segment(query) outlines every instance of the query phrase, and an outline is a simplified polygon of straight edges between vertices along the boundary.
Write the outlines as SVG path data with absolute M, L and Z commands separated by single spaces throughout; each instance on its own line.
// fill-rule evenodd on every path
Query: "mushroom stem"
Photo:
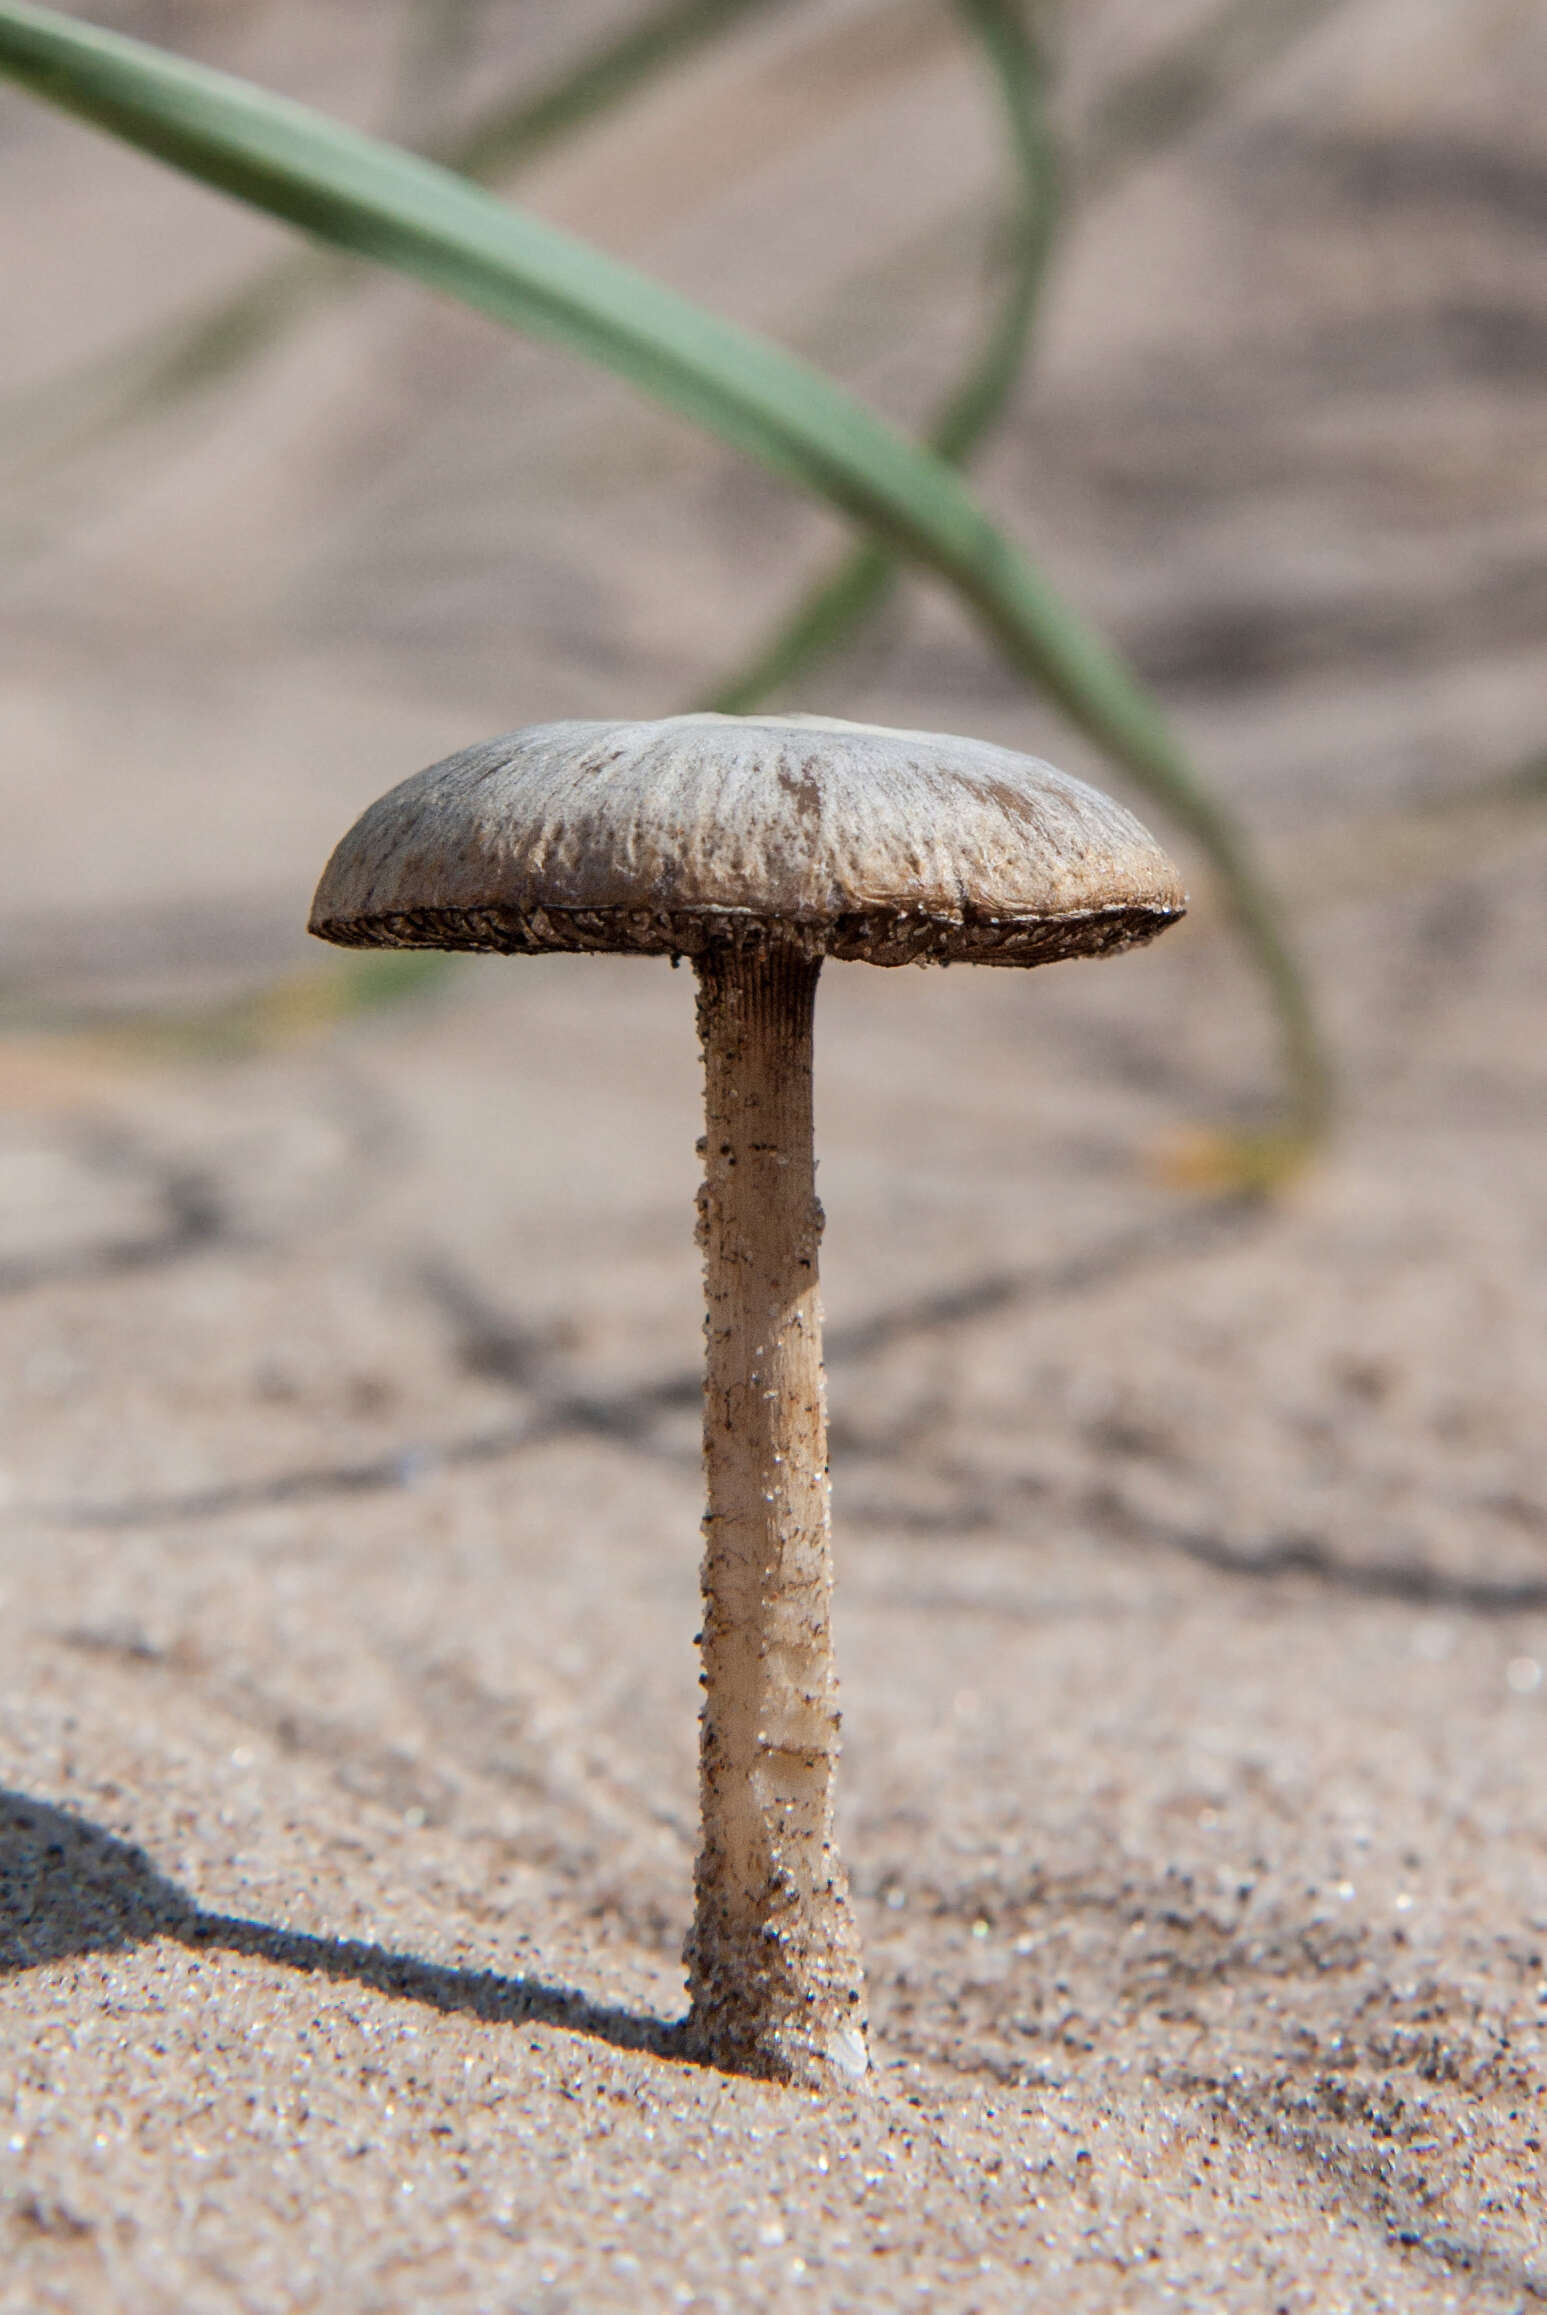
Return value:
M 698 1014 L 706 1077 L 705 1179 L 699 1201 L 707 1303 L 704 1445 L 706 1480 L 701 1758 L 702 1844 L 696 1868 L 696 1915 L 687 1943 L 692 2045 L 719 2066 L 812 2086 L 856 2083 L 867 2070 L 862 1961 L 832 1820 L 839 1720 L 830 1628 L 832 1573 L 817 1249 L 823 1220 L 815 1192 L 812 1128 L 812 1019 L 820 962 L 787 945 L 759 951 L 716 948 L 698 960 Z

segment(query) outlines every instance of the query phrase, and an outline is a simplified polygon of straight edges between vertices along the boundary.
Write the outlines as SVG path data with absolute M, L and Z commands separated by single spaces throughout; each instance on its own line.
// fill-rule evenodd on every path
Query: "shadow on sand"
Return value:
M 498 2023 L 537 2022 L 592 2037 L 615 2048 L 685 2059 L 680 2025 L 596 2003 L 577 1990 L 537 1979 L 438 1965 L 367 1942 L 324 1937 L 203 1910 L 157 1870 L 144 1851 L 55 1806 L 0 1787 L 0 1975 L 94 1952 L 124 1949 L 159 1938 L 170 1938 L 189 1948 L 250 1955 L 280 1967 L 353 1983 L 448 2013 L 468 2013 Z

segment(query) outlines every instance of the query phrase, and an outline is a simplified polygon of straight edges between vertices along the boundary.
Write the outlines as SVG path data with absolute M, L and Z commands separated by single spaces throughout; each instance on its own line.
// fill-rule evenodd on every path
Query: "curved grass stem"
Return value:
M 1058 160 L 1045 107 L 1045 68 L 1018 0 L 957 0 L 958 11 L 982 45 L 1003 104 L 1016 171 L 1016 190 L 1008 225 L 1011 273 L 976 357 L 935 414 L 924 435 L 937 457 L 961 466 L 1002 415 L 1023 365 L 1030 331 L 1054 241 L 1058 211 Z M 741 667 L 718 682 L 698 704 L 725 713 L 745 713 L 819 662 L 839 652 L 886 602 L 901 575 L 897 556 L 871 539 L 851 548 L 826 575 L 809 588 L 768 638 Z
M 5 413 L 6 452 L 35 470 L 40 458 L 58 460 L 125 426 L 166 412 L 188 397 L 216 386 L 364 277 L 355 263 L 325 249 L 288 250 L 228 291 L 90 359 L 76 372 L 18 392 Z M 497 97 L 462 128 L 412 135 L 413 122 L 424 117 L 426 88 L 444 86 L 465 27 L 428 10 L 414 13 L 392 118 L 395 141 L 420 148 L 448 168 L 486 185 L 515 174 L 563 136 L 634 93 L 648 79 L 757 9 L 779 4 L 779 0 L 668 0 L 544 84 Z
M 953 588 L 1007 655 L 1075 725 L 1194 835 L 1226 886 L 1229 907 L 1257 958 L 1278 1012 L 1289 1082 L 1288 1142 L 1313 1142 L 1326 1127 L 1330 1081 L 1307 997 L 1271 896 L 1231 820 L 1201 782 L 1154 700 L 1122 657 L 1082 620 L 983 510 L 949 463 L 904 437 L 833 381 L 789 354 L 450 172 L 241 81 L 21 0 L 0 0 L 0 72 L 202 181 L 289 221 L 328 246 L 372 258 L 493 317 L 595 362 L 873 532 L 881 546 L 917 559 Z
M 1278 1174 L 1324 1138 L 1332 1113 L 1333 1075 L 1311 997 L 1270 885 L 1257 867 L 1247 841 L 1210 796 L 1173 742 L 1157 746 L 1157 733 L 1106 738 L 1078 713 L 1072 718 L 1192 833 L 1219 882 L 1227 912 L 1265 987 L 1278 1027 L 1287 1098 L 1284 1125 L 1239 1146 L 1243 1175 Z M 1002 416 L 1025 362 L 1060 220 L 1060 160 L 1046 109 L 1046 62 L 1017 0 L 958 0 L 960 13 L 982 46 L 1003 105 L 1016 172 L 1011 275 L 977 357 L 931 420 L 925 439 L 943 461 L 962 466 Z M 1226 0 L 1202 26 L 1118 85 L 1092 121 L 1083 171 L 1087 191 L 1109 192 L 1122 177 L 1194 127 L 1245 78 L 1342 2 L 1329 0 Z M 723 712 L 747 713 L 851 644 L 891 596 L 900 576 L 899 558 L 872 538 L 859 543 L 811 586 L 742 665 L 711 687 L 699 704 Z M 1233 1161 L 1221 1144 L 1209 1162 L 1228 1171 Z

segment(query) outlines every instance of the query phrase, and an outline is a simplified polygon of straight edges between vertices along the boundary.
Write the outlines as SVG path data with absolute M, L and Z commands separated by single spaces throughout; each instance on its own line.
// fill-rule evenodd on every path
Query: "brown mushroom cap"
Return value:
M 1178 871 L 1132 814 L 1095 790 L 1036 759 L 981 741 L 803 716 L 731 717 L 702 713 L 646 722 L 569 721 L 530 727 L 465 750 L 402 783 L 372 805 L 338 845 L 315 895 L 310 930 L 342 945 L 505 951 L 610 950 L 695 955 L 718 944 L 793 943 L 808 952 L 889 965 L 925 959 L 1025 965 L 1142 942 L 1184 913 Z

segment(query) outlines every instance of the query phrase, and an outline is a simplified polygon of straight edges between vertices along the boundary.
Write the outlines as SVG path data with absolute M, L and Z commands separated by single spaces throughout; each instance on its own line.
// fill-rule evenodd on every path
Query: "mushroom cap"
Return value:
M 1178 871 L 1136 818 L 1100 792 L 1038 760 L 983 741 L 802 716 L 737 717 L 697 714 L 640 722 L 567 721 L 529 727 L 464 750 L 400 784 L 368 808 L 335 850 L 314 898 L 310 931 L 342 945 L 506 951 L 614 950 L 693 956 L 717 945 L 793 944 L 810 953 L 889 964 L 933 960 L 1029 965 L 1077 954 L 1107 952 L 1153 936 L 1185 911 Z

